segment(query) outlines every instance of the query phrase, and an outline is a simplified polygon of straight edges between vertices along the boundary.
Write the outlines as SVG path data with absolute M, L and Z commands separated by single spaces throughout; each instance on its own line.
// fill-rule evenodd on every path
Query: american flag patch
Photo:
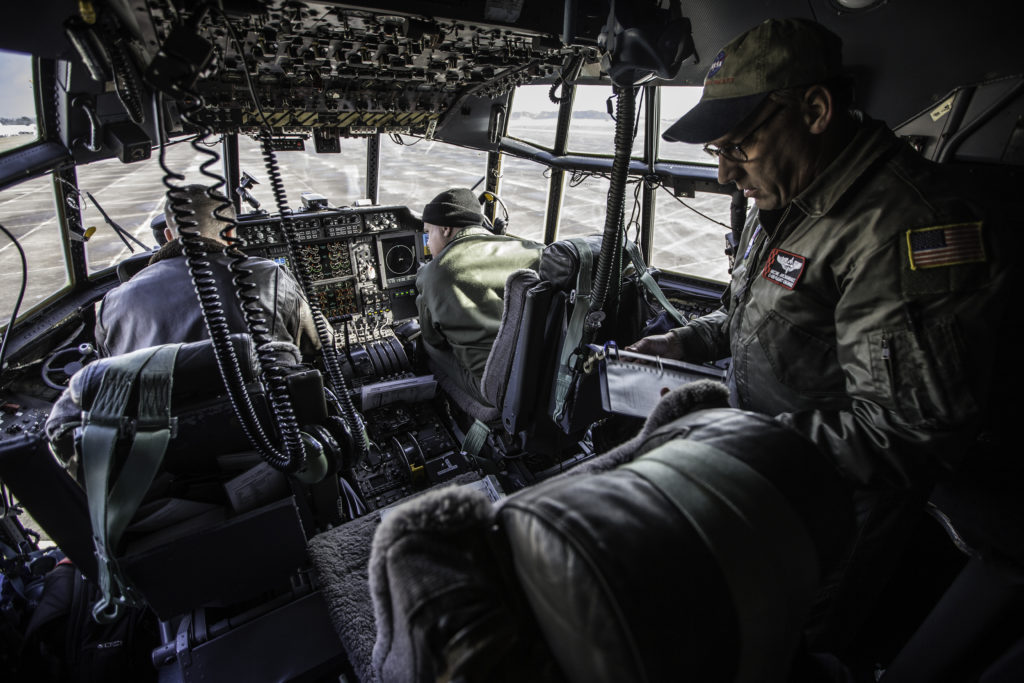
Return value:
M 975 222 L 925 228 L 906 231 L 909 259 L 911 270 L 985 261 L 986 257 L 982 237 L 982 222 Z

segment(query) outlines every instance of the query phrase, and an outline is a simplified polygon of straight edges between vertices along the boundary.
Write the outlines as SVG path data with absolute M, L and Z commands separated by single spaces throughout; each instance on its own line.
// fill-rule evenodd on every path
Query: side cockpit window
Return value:
M 68 269 L 55 205 L 52 175 L 48 174 L 5 187 L 0 192 L 0 222 L 9 234 L 0 234 L 0 328 L 5 328 L 23 290 L 24 292 L 18 311 L 20 316 L 46 301 L 70 284 Z M 32 59 L 30 55 L 0 50 L 0 156 L 14 153 L 39 139 L 32 72 Z M 27 278 L 23 278 L 22 252 L 27 263 Z
M 38 140 L 38 133 L 32 76 L 32 61 L 30 56 L 25 54 L 0 50 L 0 155 Z
M 691 197 L 675 191 L 664 183 L 657 192 L 655 202 L 656 226 L 652 248 L 651 264 L 661 269 L 675 271 L 719 281 L 727 281 L 729 277 L 729 260 L 726 254 L 726 237 L 730 232 L 731 196 L 724 194 L 697 191 Z M 661 136 L 678 118 L 695 106 L 702 92 L 701 87 L 661 87 L 659 93 L 660 101 L 658 162 L 668 164 L 677 163 L 716 166 L 716 161 L 703 150 L 703 145 L 664 141 Z
M 15 245 L 7 234 L 0 234 L 0 328 L 7 326 L 23 285 L 22 251 L 27 262 L 27 279 L 24 283 L 24 294 L 19 309 L 19 317 L 47 300 L 70 284 L 66 259 L 55 205 L 52 174 L 48 174 L 0 190 L 0 224 L 18 241 Z
M 89 275 L 104 271 L 130 256 L 154 247 L 158 241 L 151 228 L 154 218 L 163 216 L 166 190 L 163 181 L 164 173 L 159 164 L 158 154 L 155 149 L 149 159 L 126 164 L 116 158 L 108 159 L 77 167 L 77 188 L 66 188 L 72 199 L 77 198 L 84 229 L 91 235 L 85 245 Z M 188 169 L 197 167 L 196 154 L 188 143 L 168 145 L 165 156 L 171 169 Z M 120 234 L 111 222 L 125 231 Z

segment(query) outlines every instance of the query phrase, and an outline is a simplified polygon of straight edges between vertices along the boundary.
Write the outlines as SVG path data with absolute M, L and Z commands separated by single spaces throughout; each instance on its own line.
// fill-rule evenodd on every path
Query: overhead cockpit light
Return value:
M 859 12 L 873 10 L 886 4 L 887 0 L 830 0 L 834 8 L 841 12 Z

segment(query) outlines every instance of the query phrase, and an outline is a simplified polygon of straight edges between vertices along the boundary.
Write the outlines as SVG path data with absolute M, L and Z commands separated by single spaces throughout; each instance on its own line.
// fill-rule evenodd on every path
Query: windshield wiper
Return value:
M 107 224 L 111 226 L 124 243 L 131 253 L 134 253 L 134 249 L 129 243 L 126 237 L 132 240 L 146 251 L 151 251 L 150 247 L 144 244 L 128 231 L 112 220 L 99 203 L 90 192 L 86 191 L 85 194 L 101 214 Z

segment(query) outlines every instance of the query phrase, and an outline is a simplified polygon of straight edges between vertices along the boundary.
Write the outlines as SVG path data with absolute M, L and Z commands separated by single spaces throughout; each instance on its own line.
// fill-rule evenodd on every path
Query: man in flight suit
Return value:
M 721 309 L 676 329 L 637 341 L 631 350 L 694 362 L 733 358 L 728 378 L 733 406 L 769 414 L 813 441 L 855 489 L 862 525 L 842 581 L 851 592 L 838 591 L 824 630 L 826 647 L 840 649 L 846 644 L 836 630 L 856 630 L 872 596 L 869 581 L 882 579 L 877 564 L 891 564 L 909 530 L 906 524 L 935 486 L 957 488 L 983 470 L 1012 472 L 1019 480 L 1020 464 L 976 466 L 1001 448 L 996 413 L 997 359 L 1009 357 L 1006 335 L 1008 253 L 997 248 L 998 230 L 943 177 L 941 168 L 925 160 L 884 125 L 851 109 L 851 87 L 843 72 L 840 39 L 816 23 L 802 20 L 768 20 L 730 42 L 711 63 L 700 102 L 662 135 L 668 141 L 699 143 L 718 161 L 719 183 L 734 185 L 755 203 L 739 242 L 732 277 Z M 984 527 L 968 540 L 984 550 L 1007 557 L 1022 550 L 996 541 Z
M 126 282 L 107 293 L 98 309 L 95 336 L 101 355 L 111 356 L 151 346 L 171 343 L 200 341 L 209 337 L 178 235 L 178 224 L 168 200 L 165 235 L 169 241 L 151 257 L 148 265 Z M 276 341 L 292 342 L 307 354 L 319 347 L 319 341 L 308 304 L 303 297 L 300 286 L 287 270 L 271 260 L 251 257 L 245 260 L 245 268 L 251 271 L 250 281 L 266 318 L 270 336 Z M 247 328 L 236 298 L 229 265 L 233 258 L 222 253 L 226 243 L 220 233 L 225 224 L 212 215 L 225 201 L 210 198 L 204 185 L 189 185 L 180 189 L 184 207 L 193 214 L 200 241 L 204 248 L 231 332 L 246 332 Z
M 478 200 L 468 188 L 453 188 L 437 195 L 423 210 L 424 226 L 433 260 L 418 271 L 416 282 L 418 292 L 417 303 L 425 348 L 433 368 L 448 378 L 478 403 L 488 405 L 479 388 L 484 369 L 501 321 L 505 283 L 509 275 L 518 269 L 537 269 L 543 245 L 509 236 L 496 235 L 483 227 L 483 218 Z

